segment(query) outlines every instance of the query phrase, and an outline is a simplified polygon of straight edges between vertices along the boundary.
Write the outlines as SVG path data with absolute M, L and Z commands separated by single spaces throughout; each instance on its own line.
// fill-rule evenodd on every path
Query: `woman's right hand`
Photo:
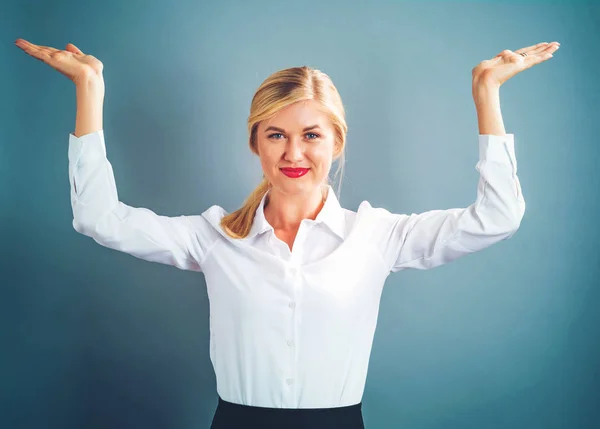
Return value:
M 101 77 L 103 68 L 102 62 L 93 56 L 85 54 L 74 45 L 70 43 L 66 45 L 66 50 L 60 50 L 55 48 L 33 44 L 23 39 L 16 39 L 15 44 L 29 55 L 49 65 L 63 74 L 76 84 L 85 79 L 92 77 Z

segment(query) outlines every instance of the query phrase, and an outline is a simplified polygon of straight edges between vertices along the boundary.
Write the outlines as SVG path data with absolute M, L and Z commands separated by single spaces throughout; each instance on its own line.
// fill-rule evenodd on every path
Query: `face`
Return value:
M 331 121 L 327 115 L 318 109 L 319 104 L 314 99 L 295 103 L 281 110 L 273 117 L 260 123 L 257 132 L 257 138 L 258 150 L 263 171 L 266 177 L 270 181 L 274 188 L 286 194 L 295 194 L 313 192 L 324 184 L 330 169 L 334 153 L 335 138 L 334 131 Z M 280 170 L 287 167 L 294 168 L 308 168 L 307 173 L 299 177 L 289 177 Z

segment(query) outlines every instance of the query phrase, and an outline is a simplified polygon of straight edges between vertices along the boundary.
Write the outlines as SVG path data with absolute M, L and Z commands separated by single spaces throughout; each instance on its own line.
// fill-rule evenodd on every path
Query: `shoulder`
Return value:
M 210 207 L 201 214 L 201 217 L 207 221 L 211 226 L 220 225 L 221 219 L 229 213 L 222 207 L 218 205 L 213 205 Z
M 364 199 L 360 204 L 357 211 L 357 216 L 362 220 L 366 220 L 380 224 L 392 224 L 397 222 L 408 217 L 408 215 L 404 214 L 400 214 L 394 213 L 387 209 L 383 207 L 376 207 L 372 206 L 370 202 Z
M 400 214 L 394 213 L 383 207 L 374 207 L 368 200 L 363 200 L 359 205 L 356 211 L 347 209 L 343 209 L 345 215 L 347 231 L 351 231 L 355 230 L 361 235 L 366 235 L 370 241 L 379 239 L 388 235 L 396 228 L 407 220 L 409 216 L 405 214 Z
M 220 227 L 220 221 L 227 213 L 221 206 L 213 205 L 199 215 L 189 215 L 183 216 L 189 223 L 198 240 L 207 250 L 224 234 Z
M 221 226 L 221 222 L 224 217 L 230 213 L 219 205 L 213 205 L 206 210 L 200 215 L 205 223 L 207 228 L 209 228 L 209 232 L 216 242 L 217 239 L 223 239 L 236 245 L 240 245 L 246 240 L 242 239 L 237 239 L 233 238 L 226 233 Z

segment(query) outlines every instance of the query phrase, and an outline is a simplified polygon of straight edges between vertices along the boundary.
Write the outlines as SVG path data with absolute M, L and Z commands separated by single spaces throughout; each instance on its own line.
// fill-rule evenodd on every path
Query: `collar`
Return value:
M 325 202 L 322 208 L 314 220 L 309 219 L 306 221 L 317 223 L 324 223 L 333 232 L 341 238 L 345 239 L 346 234 L 345 215 L 344 210 L 341 206 L 331 186 L 327 185 L 328 190 Z M 249 239 L 257 235 L 273 229 L 264 216 L 264 204 L 267 196 L 270 190 L 265 194 L 256 210 L 253 224 L 249 233 L 246 238 Z

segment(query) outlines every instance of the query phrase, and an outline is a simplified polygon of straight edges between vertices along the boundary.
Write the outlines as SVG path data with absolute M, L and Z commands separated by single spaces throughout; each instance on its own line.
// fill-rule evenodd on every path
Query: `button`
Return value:
M 290 309 L 291 308 L 295 308 L 296 303 L 293 301 L 292 300 L 289 304 Z
M 292 378 L 288 378 L 286 381 L 288 385 L 289 385 L 293 384 L 293 380 Z
M 287 342 L 288 346 L 293 346 L 294 342 L 292 340 L 288 340 Z

